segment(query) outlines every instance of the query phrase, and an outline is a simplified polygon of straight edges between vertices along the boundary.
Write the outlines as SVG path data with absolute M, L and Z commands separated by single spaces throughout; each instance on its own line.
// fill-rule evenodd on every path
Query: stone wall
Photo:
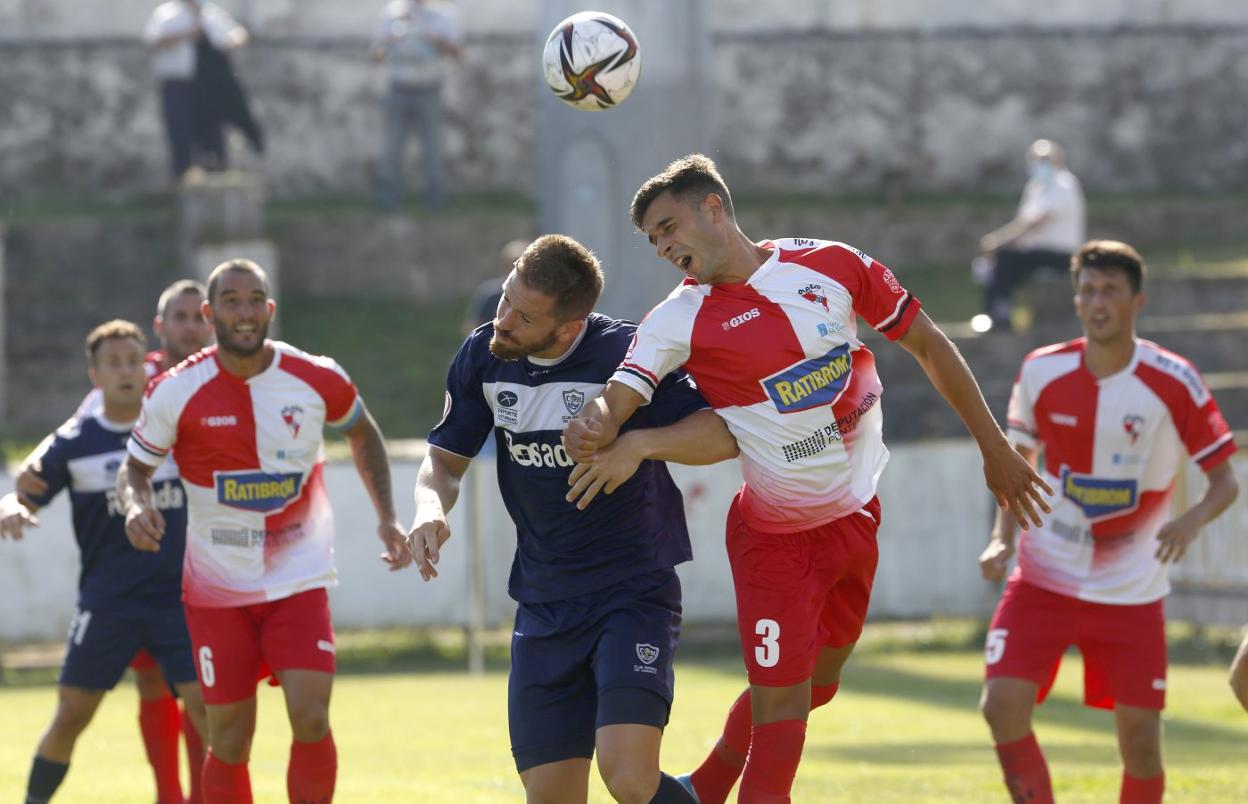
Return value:
M 713 139 L 709 146 L 738 190 L 763 189 L 838 195 L 968 190 L 1012 194 L 1021 186 L 1023 149 L 1037 135 L 1064 142 L 1075 170 L 1092 190 L 1188 189 L 1205 191 L 1243 188 L 1248 177 L 1248 108 L 1239 89 L 1248 82 L 1248 26 L 1205 27 L 886 30 L 726 30 L 714 36 Z M 146 54 L 134 39 L 0 40 L 0 199 L 77 195 L 132 197 L 167 187 L 166 153 Z M 259 36 L 236 60 L 272 146 L 258 168 L 278 197 L 370 193 L 380 145 L 381 69 L 368 61 L 363 37 Z M 462 192 L 531 192 L 535 184 L 536 97 L 541 88 L 532 32 L 484 32 L 469 37 L 464 60 L 447 87 L 446 157 L 453 187 Z M 643 142 L 658 167 L 674 156 L 662 142 Z M 407 172 L 417 177 L 420 162 L 413 143 Z

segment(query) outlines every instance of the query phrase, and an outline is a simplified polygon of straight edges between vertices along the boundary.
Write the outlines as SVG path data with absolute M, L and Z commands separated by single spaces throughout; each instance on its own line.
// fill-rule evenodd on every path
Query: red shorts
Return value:
M 730 507 L 727 524 L 727 551 L 734 581 L 739 629 L 749 683 L 774 687 L 794 685 L 810 677 L 819 654 L 824 647 L 843 647 L 857 642 L 865 622 L 878 556 L 876 534 L 881 515 L 878 498 L 857 512 L 808 531 L 781 534 L 754 531 L 740 518 L 739 493 Z
M 1070 645 L 1077 645 L 1084 659 L 1085 705 L 1110 710 L 1117 704 L 1157 710 L 1164 709 L 1167 668 L 1163 599 L 1144 604 L 1126 605 L 1095 603 L 1046 590 L 1013 577 L 1008 583 L 991 622 L 986 643 L 986 678 L 1009 677 L 1032 681 L 1040 686 L 1037 701 L 1042 702 L 1053 685 L 1063 654 Z
M 131 661 L 129 667 L 135 670 L 139 670 L 152 669 L 158 667 L 157 662 L 146 649 L 140 649 L 134 656 Z
M 321 587 L 278 600 L 243 607 L 211 608 L 185 605 L 186 615 L 205 704 L 215 705 L 232 703 L 254 697 L 258 681 L 275 672 L 291 669 L 311 670 L 331 673 L 335 672 L 335 644 L 326 590 Z

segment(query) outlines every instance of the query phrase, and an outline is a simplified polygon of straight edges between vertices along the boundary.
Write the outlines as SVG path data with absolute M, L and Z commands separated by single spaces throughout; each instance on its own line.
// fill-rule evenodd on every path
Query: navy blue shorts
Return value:
M 670 568 L 630 578 L 607 589 L 556 602 L 519 605 L 512 643 L 509 685 L 509 725 L 513 756 L 519 771 L 550 762 L 593 756 L 596 729 L 605 725 L 638 724 L 666 727 L 674 692 L 673 660 L 681 622 L 681 588 L 676 572 Z
M 195 681 L 196 675 L 190 638 L 182 606 L 175 604 L 150 610 L 121 612 L 107 608 L 95 609 L 78 608 L 70 628 L 65 656 L 59 680 L 59 684 L 93 690 L 110 690 L 117 684 L 139 648 L 145 648 L 159 665 L 166 681 L 170 686 Z

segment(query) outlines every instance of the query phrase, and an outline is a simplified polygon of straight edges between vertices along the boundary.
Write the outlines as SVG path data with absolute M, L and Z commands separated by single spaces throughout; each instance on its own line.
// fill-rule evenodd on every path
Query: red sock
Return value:
M 204 804 L 201 780 L 205 761 L 203 740 L 190 718 L 184 716 L 182 722 L 182 730 L 185 741 L 185 747 L 190 771 L 189 776 L 189 795 L 186 800 L 187 804 Z
M 752 723 L 749 689 L 734 702 L 730 710 L 719 742 L 743 759 L 737 761 L 724 755 L 717 744 L 690 777 L 699 798 L 700 804 L 724 804 L 744 767 L 744 758 L 749 752 Z M 831 685 L 812 687 L 811 711 L 831 701 L 840 686 L 838 682 Z
M 1033 733 L 1015 741 L 996 745 L 998 758 L 1004 773 L 1005 783 L 1013 801 L 1017 804 L 1051 804 L 1054 800 L 1046 761 Z
M 784 720 L 753 727 L 749 754 L 742 776 L 738 797 L 739 804 L 787 804 L 790 800 L 790 790 L 801 758 L 806 731 L 806 722 L 802 720 Z
M 157 790 L 157 800 L 163 804 L 181 804 L 183 800 L 179 776 L 179 754 L 178 739 L 181 715 L 177 702 L 170 694 L 160 698 L 148 701 L 140 700 L 139 722 L 148 759 L 154 774 Z
M 1124 770 L 1120 794 L 1120 804 L 1160 804 L 1163 799 L 1165 784 L 1165 772 L 1157 776 L 1148 778 L 1139 778 L 1128 775 Z
M 291 804 L 330 804 L 333 798 L 336 780 L 337 762 L 336 746 L 330 731 L 321 740 L 312 743 L 292 741 L 287 780 L 288 794 Z
M 215 757 L 210 748 L 207 753 L 202 775 L 202 793 L 205 804 L 252 804 L 252 794 L 247 763 L 228 764 Z

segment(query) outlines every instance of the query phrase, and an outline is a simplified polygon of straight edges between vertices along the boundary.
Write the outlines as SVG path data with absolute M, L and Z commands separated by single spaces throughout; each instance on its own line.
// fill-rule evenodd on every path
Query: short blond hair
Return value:
M 120 319 L 115 319 L 96 326 L 87 336 L 85 340 L 85 353 L 90 364 L 95 366 L 95 357 L 101 344 L 106 340 L 131 338 L 139 343 L 140 347 L 146 348 L 147 341 L 142 329 L 132 322 Z

